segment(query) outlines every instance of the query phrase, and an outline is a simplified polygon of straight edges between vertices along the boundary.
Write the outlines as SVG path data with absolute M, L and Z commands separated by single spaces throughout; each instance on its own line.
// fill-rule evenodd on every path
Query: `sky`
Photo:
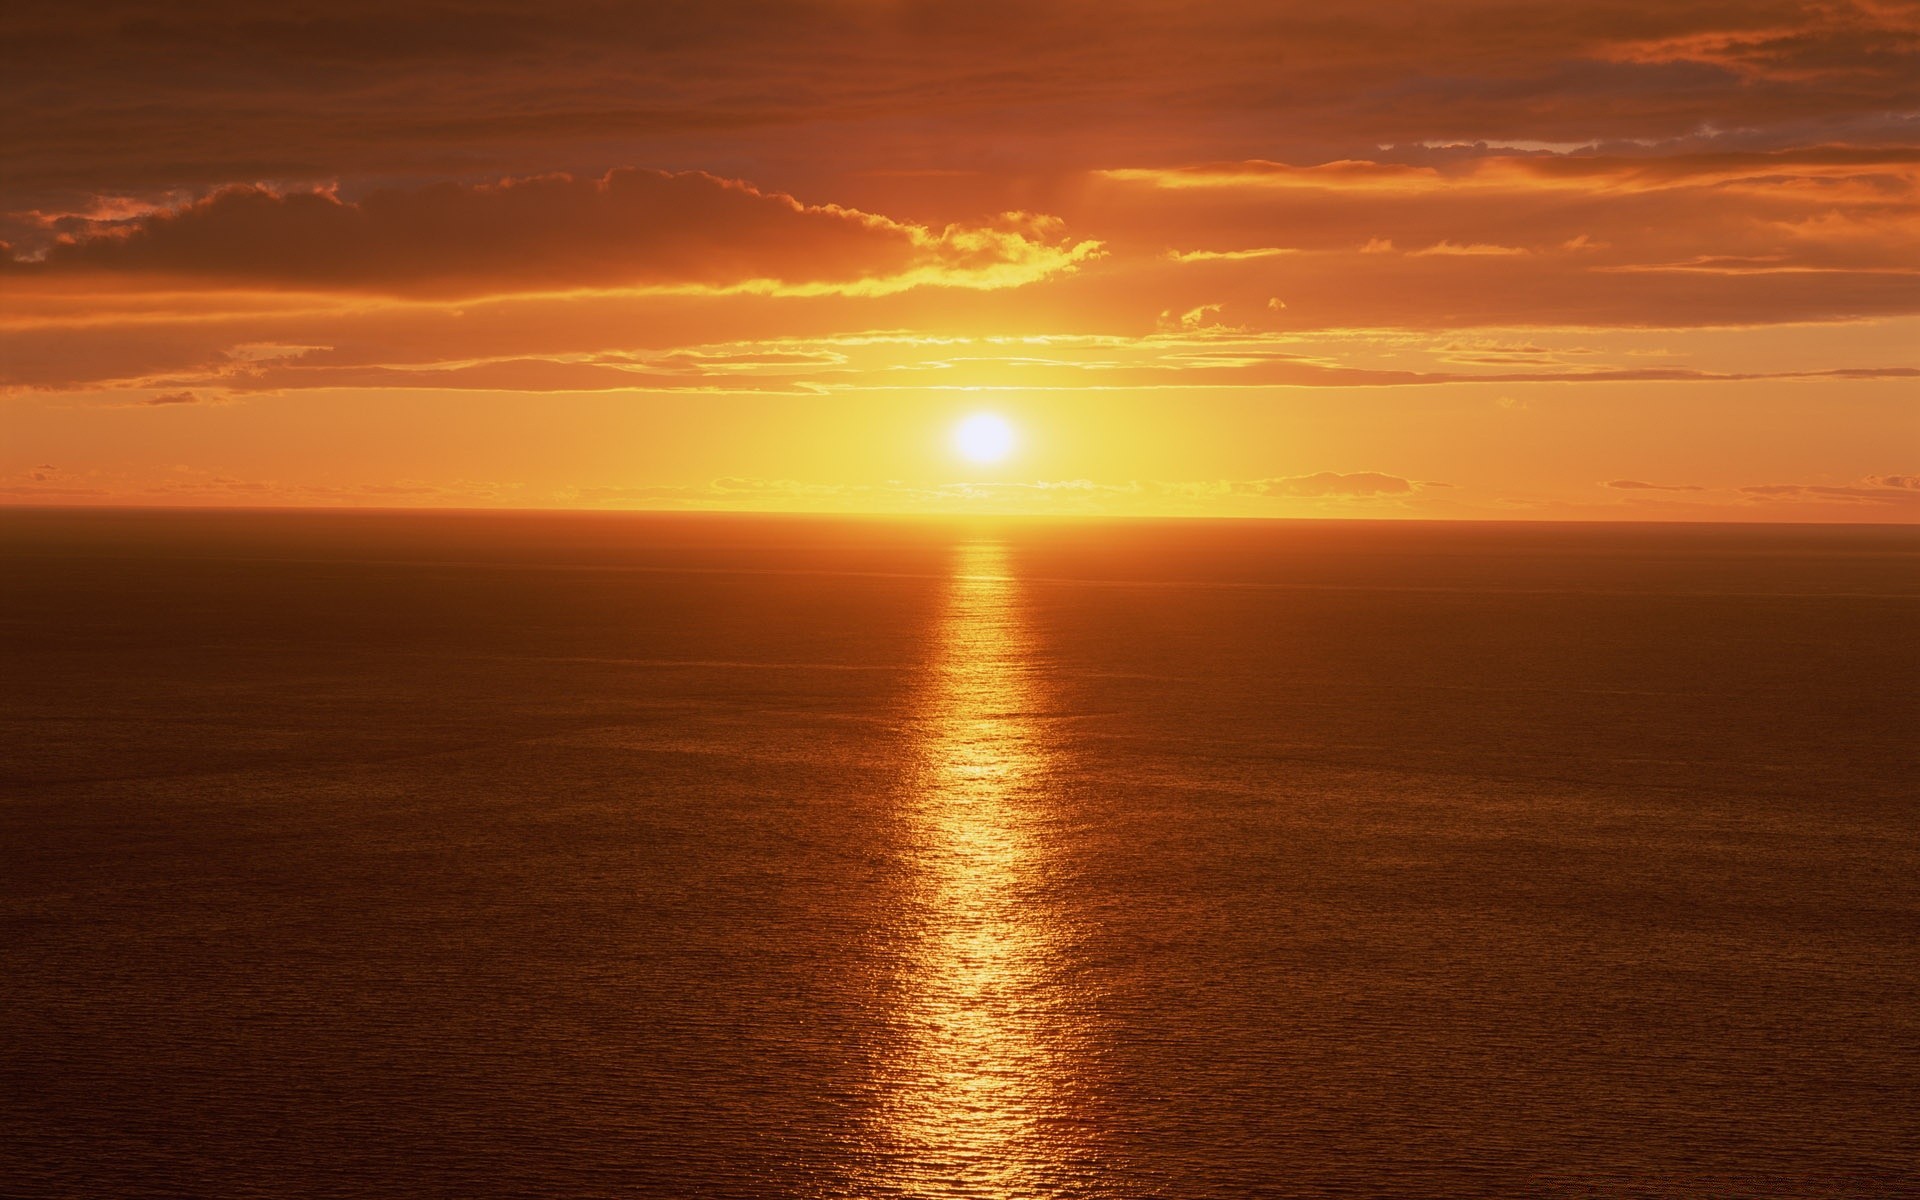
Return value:
M 1903 0 L 1343 0 L 1342 4 L 1171 0 L 694 0 L 489 3 L 17 0 L 0 9 L 0 503 L 36 504 L 449 506 L 1511 519 L 1920 521 L 1920 4 Z M 952 430 L 983 411 L 1017 432 L 1013 454 L 986 464 L 956 454 Z

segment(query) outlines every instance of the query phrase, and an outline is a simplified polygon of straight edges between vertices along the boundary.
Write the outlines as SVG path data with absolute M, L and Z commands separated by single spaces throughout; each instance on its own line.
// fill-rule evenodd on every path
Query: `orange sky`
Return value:
M 1920 4 L 1900 0 L 1244 3 L 838 0 L 832 2 L 140 4 L 26 0 L 0 14 L 0 496 L 12 503 L 425 505 L 1859 521 L 1920 519 Z M 954 456 L 948 431 L 984 409 L 1021 429 L 1021 452 L 990 468 Z

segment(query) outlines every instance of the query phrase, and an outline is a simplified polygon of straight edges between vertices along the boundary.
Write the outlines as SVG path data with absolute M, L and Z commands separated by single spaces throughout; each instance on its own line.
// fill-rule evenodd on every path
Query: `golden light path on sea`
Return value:
M 1048 892 L 1060 874 L 1054 757 L 1024 595 L 1000 543 L 980 541 L 959 546 L 937 637 L 938 650 L 916 720 L 921 759 L 907 817 L 916 877 L 897 1018 L 904 1039 L 888 1073 L 875 1139 L 890 1177 L 869 1182 L 880 1195 L 1001 1198 L 1100 1192 L 1106 1174 L 1076 1094 L 1089 1058 L 1079 999 L 1061 973 L 1072 931 Z

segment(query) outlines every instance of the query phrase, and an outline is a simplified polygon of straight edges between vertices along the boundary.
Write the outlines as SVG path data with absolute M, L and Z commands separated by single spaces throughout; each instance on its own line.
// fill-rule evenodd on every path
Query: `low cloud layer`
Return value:
M 84 234 L 63 234 L 37 258 L 12 258 L 11 272 L 32 278 L 111 278 L 294 290 L 351 290 L 408 295 L 471 295 L 530 290 L 642 287 L 721 289 L 892 291 L 921 284 L 988 288 L 1026 283 L 1069 268 L 1098 251 L 1096 242 L 1066 242 L 1056 221 L 1014 213 L 988 223 L 933 228 L 833 205 L 815 205 L 702 172 L 673 173 L 623 168 L 594 179 L 558 174 L 481 185 L 443 184 L 411 190 L 378 190 L 352 202 L 326 191 L 278 192 L 255 186 L 228 187 L 194 203 L 97 222 Z
M 1744 495 L 1762 503 L 1827 502 L 1920 509 L 1920 487 L 1915 486 L 1913 476 L 1899 475 L 1868 478 L 1852 484 L 1770 484 L 1745 486 L 1738 490 Z
M 1698 492 L 1706 490 L 1702 485 L 1692 484 L 1662 484 L 1630 479 L 1616 479 L 1606 482 L 1604 486 L 1611 489 L 1627 491 L 1682 492 Z
M 1352 0 L 1334 11 L 1262 0 L 979 0 L 468 3 L 343 0 L 285 12 L 242 1 L 18 0 L 0 8 L 0 485 L 5 495 L 305 503 L 611 503 L 1407 515 L 1914 519 L 1911 476 L 1886 474 L 1885 449 L 1911 443 L 1920 390 L 1920 0 L 1617 0 L 1587 5 Z M 988 405 L 1032 426 L 1032 482 L 947 484 L 943 422 Z
M 1366 497 L 1410 494 L 1417 486 L 1413 481 L 1394 475 L 1368 471 L 1351 473 L 1321 472 L 1308 475 L 1258 480 L 1234 486 L 1247 494 L 1282 497 Z
M 1740 352 L 1685 360 L 1659 348 L 1666 334 L 1612 335 L 1609 348 L 1588 344 L 1590 333 L 1531 331 L 1525 341 L 1507 335 L 1365 331 L 1281 333 L 1221 322 L 1261 319 L 1271 310 L 1205 305 L 1140 336 L 1064 335 L 1038 324 L 1028 336 L 969 336 L 924 329 L 851 328 L 839 333 L 710 342 L 700 336 L 735 326 L 732 300 L 695 312 L 681 295 L 641 295 L 621 299 L 536 296 L 448 311 L 435 306 L 364 310 L 349 297 L 338 310 L 278 318 L 58 322 L 0 331 L 0 386 L 32 394 L 94 388 L 144 404 L 342 389 L 394 391 L 818 396 L 880 389 L 937 392 L 982 386 L 1043 393 L 1164 393 L 1273 395 L 1275 389 L 1336 389 L 1673 385 L 1710 388 L 1736 384 L 1901 385 L 1920 383 L 1920 368 L 1895 363 L 1813 366 L 1809 369 L 1736 370 L 1756 349 L 1798 344 L 1801 356 L 1828 340 L 1817 330 L 1745 335 Z M 903 296 L 827 297 L 756 297 L 755 319 L 799 327 L 911 316 Z M 1003 323 L 1019 319 L 1013 300 L 981 295 Z M 1911 348 L 1873 350 L 1912 356 Z

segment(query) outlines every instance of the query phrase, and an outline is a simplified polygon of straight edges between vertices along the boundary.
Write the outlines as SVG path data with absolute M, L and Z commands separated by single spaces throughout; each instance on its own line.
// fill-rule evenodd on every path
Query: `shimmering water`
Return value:
M 1920 531 L 1844 528 L 948 523 L 685 517 L 13 512 L 0 519 L 0 1196 L 595 1197 L 1885 1196 L 1920 1193 L 1920 699 Z

